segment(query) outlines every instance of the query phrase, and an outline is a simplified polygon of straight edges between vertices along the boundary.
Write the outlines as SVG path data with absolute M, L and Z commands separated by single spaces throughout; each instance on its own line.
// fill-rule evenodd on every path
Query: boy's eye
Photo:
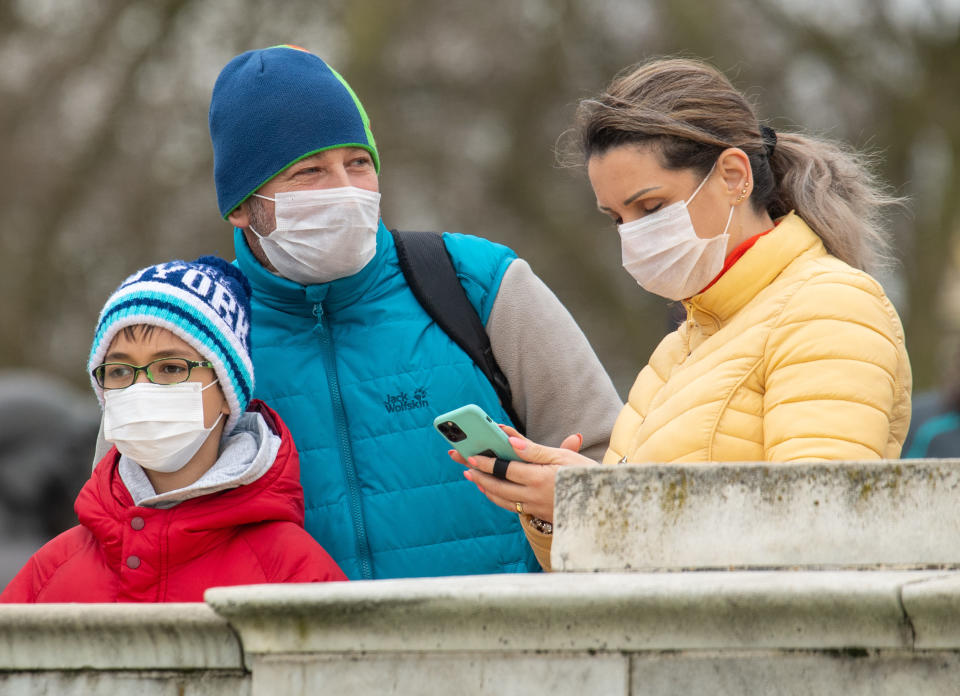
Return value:
M 153 371 L 159 374 L 170 376 L 182 375 L 187 369 L 187 365 L 181 360 L 172 360 L 158 363 L 154 366 Z
M 128 378 L 132 371 L 132 370 L 129 366 L 116 364 L 114 365 L 108 365 L 105 370 L 106 377 L 110 379 L 119 380 L 124 378 Z

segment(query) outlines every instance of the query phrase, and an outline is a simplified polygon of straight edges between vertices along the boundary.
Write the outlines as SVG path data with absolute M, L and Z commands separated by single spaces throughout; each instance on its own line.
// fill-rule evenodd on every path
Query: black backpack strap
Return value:
M 423 308 L 447 334 L 473 361 L 482 371 L 496 391 L 502 406 L 518 431 L 525 432 L 524 424 L 514 410 L 509 383 L 496 361 L 484 326 L 461 285 L 441 234 L 430 232 L 392 230 L 401 269 L 409 286 Z

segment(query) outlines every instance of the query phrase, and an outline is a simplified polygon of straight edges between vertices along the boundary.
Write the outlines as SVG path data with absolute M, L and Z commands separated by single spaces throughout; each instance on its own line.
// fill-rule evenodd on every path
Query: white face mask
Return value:
M 197 452 L 222 417 L 222 412 L 209 430 L 204 424 L 203 390 L 220 380 L 216 380 L 203 388 L 199 382 L 187 382 L 170 385 L 159 385 L 147 382 L 136 383 L 124 389 L 104 390 L 104 439 L 114 444 L 121 453 L 143 468 L 165 473 L 175 472 L 183 468 Z
M 379 221 L 380 193 L 353 187 L 337 188 L 276 193 L 274 198 L 253 194 L 258 197 L 275 202 L 276 229 L 266 237 L 250 227 L 259 238 L 266 257 L 283 277 L 304 285 L 324 283 L 355 274 L 373 258 L 376 250 L 376 237 Z
M 697 236 L 687 207 L 713 173 L 713 167 L 688 199 L 670 205 L 657 212 L 618 227 L 621 240 L 623 266 L 644 290 L 672 300 L 686 299 L 701 291 L 723 268 L 729 237 L 727 233 L 734 209 L 732 205 L 722 235 L 707 239 Z

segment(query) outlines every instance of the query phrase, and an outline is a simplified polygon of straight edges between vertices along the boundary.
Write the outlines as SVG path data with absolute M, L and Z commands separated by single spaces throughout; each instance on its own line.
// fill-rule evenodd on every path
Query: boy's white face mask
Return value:
M 181 469 L 194 457 L 222 416 L 222 412 L 210 429 L 204 426 L 203 391 L 220 380 L 216 380 L 204 387 L 198 382 L 186 382 L 170 385 L 159 385 L 142 381 L 124 389 L 104 390 L 104 439 L 114 444 L 121 453 L 143 468 L 168 474 Z
M 372 259 L 376 251 L 376 235 L 379 223 L 380 193 L 354 187 L 341 187 L 328 189 L 279 192 L 272 198 L 253 194 L 258 197 L 275 202 L 276 229 L 268 235 L 262 235 L 250 225 L 251 230 L 257 235 L 267 258 L 282 276 L 303 285 L 324 283 L 355 274 Z
M 646 290 L 672 300 L 686 299 L 699 292 L 713 280 L 723 267 L 729 237 L 727 233 L 734 209 L 732 204 L 723 232 L 718 237 L 704 238 L 697 236 L 687 207 L 711 176 L 715 165 L 687 200 L 674 203 L 652 214 L 618 226 L 621 239 L 623 268 Z

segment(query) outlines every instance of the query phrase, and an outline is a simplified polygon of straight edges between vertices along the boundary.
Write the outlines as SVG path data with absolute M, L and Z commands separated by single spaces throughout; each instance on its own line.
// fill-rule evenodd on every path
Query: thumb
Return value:
M 561 460 L 560 453 L 567 451 L 561 449 L 543 446 L 525 438 L 511 436 L 509 440 L 514 449 L 522 460 L 530 463 L 545 464 L 560 464 Z
M 560 448 L 570 450 L 574 452 L 579 452 L 583 442 L 583 438 L 582 434 L 578 433 L 566 437 L 560 445 Z

